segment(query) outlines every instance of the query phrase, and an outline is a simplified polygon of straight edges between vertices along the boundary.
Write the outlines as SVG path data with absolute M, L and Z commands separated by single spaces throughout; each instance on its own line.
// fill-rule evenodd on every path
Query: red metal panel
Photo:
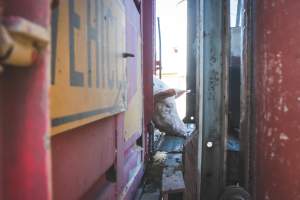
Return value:
M 124 126 L 124 113 L 120 113 L 116 118 L 116 123 L 117 127 L 116 131 L 117 135 L 117 159 L 116 164 L 117 172 L 117 192 L 119 195 L 122 191 L 124 187 L 124 176 L 123 169 L 125 160 L 124 155 L 124 138 L 123 134 Z
M 7 67 L 1 77 L 3 90 L 0 95 L 3 101 L 3 106 L 0 113 L 6 113 L 2 120 L 3 124 L 3 128 L 1 131 L 3 142 L 2 150 L 3 148 L 3 199 L 20 199 L 24 200 L 41 199 L 51 199 L 51 176 L 49 172 L 50 156 L 49 152 L 48 127 L 49 118 L 48 117 L 48 73 L 49 61 L 47 57 L 48 52 L 40 53 L 40 57 L 35 65 L 23 69 L 11 67 Z M 4 3 L 4 17 L 13 16 L 23 17 L 48 29 L 49 21 L 49 0 L 43 0 L 39 1 L 35 0 L 24 1 L 16 0 L 1 1 Z
M 143 168 L 140 168 L 136 175 L 134 176 L 132 180 L 129 180 L 129 175 L 128 173 L 131 166 L 131 168 L 137 167 L 136 163 L 130 163 L 131 159 L 126 160 L 128 159 L 127 158 L 132 156 L 137 160 L 142 157 L 142 154 L 138 155 L 135 153 L 126 155 L 126 151 L 131 151 L 130 147 L 128 148 L 127 149 L 128 142 L 132 142 L 131 138 L 126 144 L 123 134 L 124 126 L 124 113 L 117 115 L 116 119 L 117 129 L 117 161 L 116 165 L 117 171 L 117 190 L 118 198 L 131 200 L 142 178 L 143 172 Z M 135 138 L 134 136 L 133 139 Z M 130 188 L 125 188 L 128 187 Z
M 48 111 L 47 107 L 48 103 L 48 92 L 47 88 L 48 82 L 47 75 L 48 60 L 42 58 L 36 65 L 25 69 L 7 68 L 3 76 L 3 82 L 4 88 L 1 96 L 4 96 L 3 105 L 3 113 L 5 113 L 3 120 L 3 137 L 4 143 L 3 148 L 4 156 L 3 167 L 4 187 L 3 192 L 5 190 L 4 199 L 50 199 L 50 177 L 49 168 L 50 160 L 48 134 Z
M 106 171 L 114 164 L 115 158 L 115 139 L 116 141 L 115 132 L 115 118 L 111 117 L 96 122 L 52 137 L 53 185 L 54 195 L 54 199 L 58 200 L 73 199 L 77 199 L 87 193 L 98 180 L 102 176 L 104 176 Z
M 257 1 L 256 10 L 256 37 L 255 41 L 256 49 L 255 78 L 256 94 L 256 137 L 257 141 L 256 146 L 256 195 L 258 200 L 293 200 L 300 199 L 300 156 L 299 152 L 300 140 L 300 123 L 299 119 L 300 107 L 300 47 L 299 49 L 300 38 L 299 34 L 300 30 L 300 1 L 288 0 L 274 0 L 272 1 L 266 0 Z
M 150 122 L 152 118 L 153 108 L 153 79 L 152 74 L 154 73 L 155 63 L 155 0 L 142 0 L 142 35 L 143 51 L 142 55 L 143 59 L 143 75 L 144 97 L 145 100 L 144 105 L 144 117 L 145 133 L 148 133 L 147 127 Z M 145 152 L 148 153 L 148 137 L 149 136 L 145 135 Z
M 3 114 L 2 110 L 3 106 L 2 102 L 2 98 L 0 96 L 0 200 L 2 200 L 4 198 L 3 193 L 3 161 L 3 129 L 3 123 L 2 125 L 3 119 Z M 0 76 L 0 95 L 3 94 L 2 88 L 3 84 L 1 77 L 1 73 Z M 0 4 L 0 8 L 1 10 L 1 6 Z M 1 12 L 0 15 L 1 17 Z
M 137 139 L 142 135 L 143 130 L 138 130 L 140 131 L 134 133 L 130 133 L 131 137 L 126 139 L 125 140 L 124 114 L 119 114 L 116 119 L 117 129 L 117 184 L 118 198 L 125 199 L 131 199 L 140 182 L 142 175 L 142 153 L 141 149 L 137 148 L 135 144 Z M 137 56 L 134 58 L 127 59 L 128 79 L 128 83 L 129 87 L 128 92 L 128 100 L 130 104 L 134 95 L 136 96 L 138 91 L 137 90 L 139 82 L 138 79 L 138 70 L 141 70 L 138 64 L 137 60 L 140 52 L 138 48 L 140 36 L 140 16 L 135 5 L 133 1 L 124 1 L 126 12 L 126 51 L 132 53 Z M 134 171 L 139 168 L 139 171 Z M 138 122 L 132 122 L 135 123 L 140 123 Z

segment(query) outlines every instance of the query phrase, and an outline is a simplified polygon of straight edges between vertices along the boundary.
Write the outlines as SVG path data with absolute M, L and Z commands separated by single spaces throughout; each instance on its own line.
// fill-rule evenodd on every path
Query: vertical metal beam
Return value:
M 240 121 L 240 136 L 241 150 L 240 155 L 241 179 L 241 186 L 242 186 L 253 195 L 252 188 L 254 185 L 254 174 L 253 176 L 254 166 L 251 165 L 255 159 L 254 145 L 255 141 L 255 134 L 252 134 L 255 132 L 254 107 L 254 82 L 253 55 L 253 24 L 254 18 L 253 14 L 254 10 L 253 1 L 249 0 L 241 0 L 241 13 L 243 13 L 241 17 L 241 36 L 242 40 L 241 65 L 241 82 L 240 89 L 241 93 L 240 100 L 241 98 L 240 106 L 241 110 Z
M 5 67 L 5 71 L 1 76 L 2 91 L 0 95 L 2 99 L 3 106 L 1 108 L 1 114 L 6 115 L 1 118 L 3 126 L 0 132 L 3 140 L 3 169 L 3 191 L 4 195 L 3 199 L 26 200 L 40 199 L 51 200 L 50 146 L 49 136 L 48 89 L 49 50 L 39 52 L 37 61 L 34 65 L 24 69 L 16 68 L 11 66 Z M 49 24 L 50 0 L 4 0 L 3 17 L 6 18 L 17 16 L 28 20 L 43 27 L 44 29 L 49 30 Z
M 157 25 L 158 31 L 159 47 L 159 69 L 158 67 L 159 73 L 159 79 L 163 78 L 162 77 L 162 48 L 161 33 L 160 19 L 161 18 L 157 17 L 157 23 L 158 27 Z
M 143 42 L 142 51 L 143 51 L 142 55 L 143 75 L 144 97 L 144 112 L 145 144 L 146 144 L 145 148 L 145 152 L 148 153 L 148 135 L 145 133 L 148 133 L 147 127 L 151 120 L 153 111 L 153 75 L 155 67 L 155 0 L 143 0 L 142 3 L 142 44 Z
M 299 35 L 300 29 L 299 18 L 300 20 L 300 1 L 288 0 L 262 0 L 256 1 L 255 40 L 255 76 L 256 116 L 256 147 L 256 195 L 258 200 L 263 199 L 280 200 L 284 199 L 295 200 L 300 198 L 300 162 L 299 145 L 300 147 L 300 120 L 299 116 L 300 110 L 300 92 L 299 88 L 300 84 L 300 50 L 299 45 L 300 39 Z
M 186 96 L 186 116 L 184 120 L 186 122 L 194 122 L 194 120 L 191 120 L 196 118 L 196 108 L 195 110 L 196 104 L 196 75 L 197 67 L 196 63 L 197 45 L 197 39 L 196 35 L 197 21 L 199 18 L 196 17 L 197 13 L 196 4 L 197 6 L 197 0 L 188 0 L 187 3 L 187 22 L 188 20 L 187 27 L 187 70 L 186 77 L 187 87 L 191 92 L 187 95 Z
M 229 27 L 228 19 L 229 15 L 224 14 L 228 8 L 228 1 L 210 0 L 200 0 L 200 28 L 197 36 L 199 37 L 200 42 L 200 46 L 198 58 L 199 74 L 200 82 L 197 83 L 202 85 L 202 94 L 200 94 L 198 101 L 200 105 L 199 112 L 203 114 L 199 116 L 199 125 L 200 137 L 202 134 L 202 140 L 200 139 L 199 144 L 202 143 L 199 147 L 199 153 L 202 149 L 201 178 L 201 199 L 208 200 L 217 200 L 224 187 L 225 181 L 225 137 L 227 129 L 227 93 L 228 54 L 229 50 L 228 45 L 229 40 L 227 39 Z
M 4 199 L 3 184 L 4 186 L 3 171 L 3 156 L 4 152 L 3 143 L 3 99 L 1 95 L 0 100 L 0 199 Z M 2 91 L 3 83 L 3 82 L 1 78 L 1 73 L 0 76 L 0 95 L 3 94 L 3 89 Z M 1 3 L 0 5 L 0 10 L 1 8 Z M 0 16 L 1 18 L 1 14 L 0 12 Z
M 241 17 L 241 12 L 242 4 L 242 0 L 238 0 L 237 9 L 236 22 L 235 27 L 238 27 L 240 25 L 241 19 L 240 21 Z

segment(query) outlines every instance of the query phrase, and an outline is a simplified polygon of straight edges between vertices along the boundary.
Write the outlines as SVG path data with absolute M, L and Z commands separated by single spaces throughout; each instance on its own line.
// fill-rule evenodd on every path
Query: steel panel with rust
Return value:
M 133 1 L 124 1 L 126 16 L 126 52 L 133 54 L 135 56 L 127 59 L 126 58 L 128 87 L 128 108 L 126 112 L 117 116 L 117 170 L 118 174 L 117 178 L 118 194 L 118 198 L 130 199 L 131 193 L 136 190 L 138 184 L 141 178 L 141 173 L 143 170 L 143 149 L 136 144 L 138 139 L 143 135 L 143 96 L 142 73 L 141 52 L 142 48 L 141 44 L 140 15 Z
M 217 200 L 225 185 L 225 173 L 226 155 L 225 146 L 227 127 L 228 84 L 228 36 L 228 22 L 225 16 L 228 6 L 228 1 L 213 0 L 209 1 L 203 0 L 200 4 L 196 4 L 200 18 L 197 23 L 199 34 L 197 51 L 199 55 L 197 62 L 199 68 L 198 73 L 198 93 L 199 117 L 198 121 L 199 131 L 198 168 L 198 172 L 201 173 L 201 184 L 198 185 L 201 187 L 201 198 L 213 200 Z
M 148 139 L 149 135 L 148 134 L 148 126 L 152 118 L 154 108 L 153 93 L 153 77 L 149 74 L 153 74 L 155 70 L 155 19 L 155 10 L 156 0 L 143 0 L 142 3 L 142 42 L 143 48 L 142 52 L 143 72 L 143 76 L 144 98 L 144 126 L 145 134 L 144 139 L 146 156 L 147 158 L 147 153 L 149 148 L 148 145 L 149 140 Z
M 255 40 L 255 68 L 256 124 L 256 194 L 256 199 L 260 199 L 281 200 L 286 199 L 293 200 L 300 199 L 300 156 L 299 152 L 300 140 L 300 123 L 299 119 L 300 107 L 300 67 L 300 50 L 299 45 L 300 39 L 299 35 L 300 29 L 300 25 L 299 21 L 300 17 L 300 2 L 292 0 L 276 0 L 270 1 L 266 0 L 256 1 Z

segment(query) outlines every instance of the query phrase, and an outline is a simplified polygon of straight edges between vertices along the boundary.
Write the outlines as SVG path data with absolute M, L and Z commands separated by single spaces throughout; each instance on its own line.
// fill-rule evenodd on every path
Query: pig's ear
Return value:
M 157 94 L 154 95 L 155 100 L 161 100 L 166 98 L 171 97 L 176 95 L 176 90 L 174 89 L 169 89 L 162 91 L 157 93 Z
M 186 91 L 187 90 L 175 89 L 174 89 L 176 92 L 175 98 L 177 98 L 184 94 Z

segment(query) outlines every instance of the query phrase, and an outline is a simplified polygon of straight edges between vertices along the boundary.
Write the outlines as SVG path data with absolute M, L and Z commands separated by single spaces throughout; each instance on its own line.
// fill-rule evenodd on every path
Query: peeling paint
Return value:
M 288 140 L 289 138 L 286 134 L 282 132 L 281 134 L 280 132 L 280 137 L 279 135 L 280 140 Z
M 269 128 L 267 134 L 268 137 L 272 136 L 272 128 Z
M 267 192 L 265 195 L 265 200 L 270 200 L 269 194 Z
M 287 105 L 284 105 L 283 111 L 286 112 L 288 112 L 289 109 L 288 109 Z
M 271 152 L 270 156 L 272 160 L 275 156 L 275 153 L 273 152 Z

